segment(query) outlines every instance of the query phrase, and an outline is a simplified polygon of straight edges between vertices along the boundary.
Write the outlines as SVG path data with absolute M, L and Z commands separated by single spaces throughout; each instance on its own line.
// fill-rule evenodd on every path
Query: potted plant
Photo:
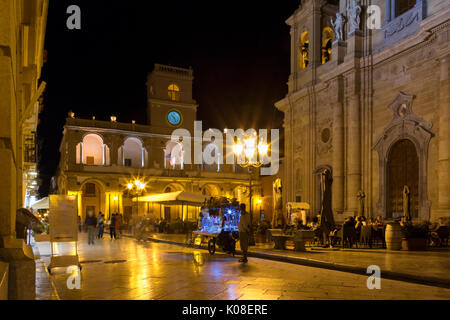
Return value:
M 420 251 L 427 250 L 427 243 L 429 228 L 428 222 L 418 223 L 420 224 L 414 224 L 411 222 L 407 222 L 403 224 L 402 229 L 403 238 L 402 239 L 402 249 L 412 251 Z
M 255 240 L 258 243 L 266 243 L 267 239 L 266 238 L 267 230 L 271 227 L 269 223 L 265 220 L 259 223 L 256 231 Z

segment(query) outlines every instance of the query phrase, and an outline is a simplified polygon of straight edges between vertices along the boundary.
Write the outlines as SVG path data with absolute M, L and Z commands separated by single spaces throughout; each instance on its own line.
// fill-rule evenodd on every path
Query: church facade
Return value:
M 435 220 L 440 217 L 450 218 L 450 82 L 449 78 L 450 52 L 450 2 L 443 0 L 376 0 L 372 1 L 340 0 L 304 0 L 287 22 L 291 29 L 291 57 L 287 96 L 275 104 L 284 114 L 285 142 L 284 195 L 287 201 L 309 201 L 315 214 L 321 210 L 323 191 L 322 175 L 330 175 L 331 207 L 336 221 L 341 221 L 347 216 L 356 215 L 363 204 L 365 216 L 382 216 L 388 220 L 403 215 L 405 199 L 414 221 Z
M 79 119 L 72 113 L 67 117 L 60 149 L 61 156 L 57 176 L 58 194 L 78 195 L 78 213 L 84 218 L 88 210 L 105 213 L 107 218 L 112 213 L 123 213 L 126 219 L 133 215 L 148 215 L 158 218 L 172 220 L 179 218 L 183 220 L 196 220 L 199 209 L 175 206 L 136 202 L 136 194 L 128 192 L 127 185 L 138 179 L 147 185 L 142 195 L 149 195 L 180 191 L 185 191 L 209 196 L 235 198 L 240 202 L 249 205 L 250 177 L 248 170 L 237 165 L 223 164 L 184 164 L 181 158 L 186 151 L 179 141 L 172 138 L 173 130 L 182 128 L 187 130 L 194 138 L 194 123 L 198 104 L 192 99 L 193 70 L 157 64 L 147 80 L 148 97 L 147 125 L 118 122 L 115 116 L 111 116 L 111 121 L 101 121 L 93 119 Z M 260 209 L 264 200 L 261 196 L 261 187 L 259 177 L 253 174 L 251 183 L 252 193 L 252 206 L 254 210 Z M 202 142 L 203 150 L 211 147 L 211 139 L 205 131 Z

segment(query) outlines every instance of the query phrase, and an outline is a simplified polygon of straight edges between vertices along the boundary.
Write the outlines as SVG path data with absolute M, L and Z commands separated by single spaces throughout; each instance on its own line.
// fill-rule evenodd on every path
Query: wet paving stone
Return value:
M 238 263 L 238 257 L 234 258 L 220 253 L 211 256 L 206 251 L 161 243 L 150 242 L 143 244 L 129 238 L 124 238 L 115 241 L 105 240 L 97 240 L 94 246 L 87 246 L 85 234 L 81 234 L 78 249 L 80 259 L 84 264 L 81 273 L 81 290 L 68 290 L 66 281 L 69 275 L 64 272 L 54 274 L 49 278 L 45 273 L 45 266 L 51 261 L 49 256 L 41 255 L 41 261 L 37 269 L 37 299 L 92 300 L 181 300 L 192 299 L 196 300 L 239 299 L 274 300 L 281 299 L 311 300 L 318 299 L 450 299 L 450 290 L 436 287 L 382 279 L 380 290 L 369 290 L 366 285 L 367 277 L 362 275 L 290 264 L 274 261 L 251 258 L 246 266 Z M 45 253 L 47 243 L 39 243 L 41 253 Z M 52 287 L 53 282 L 56 292 Z

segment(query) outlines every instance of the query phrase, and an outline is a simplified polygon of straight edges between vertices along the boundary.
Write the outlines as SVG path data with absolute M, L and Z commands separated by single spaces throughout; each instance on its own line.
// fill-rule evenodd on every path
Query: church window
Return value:
M 322 45 L 322 64 L 324 64 L 331 60 L 332 56 L 331 52 L 332 46 L 332 42 L 334 39 L 333 31 L 330 27 L 326 27 L 323 29 L 322 36 L 322 40 L 323 38 Z
M 409 10 L 413 8 L 416 3 L 416 0 L 397 0 L 395 4 L 395 17 L 402 15 L 404 13 Z
M 85 196 L 94 196 L 96 195 L 95 184 L 93 183 L 86 183 L 85 188 Z
M 309 41 L 308 32 L 306 31 L 304 32 L 303 32 L 300 39 L 299 54 L 299 68 L 300 70 L 304 69 L 308 66 L 309 60 Z

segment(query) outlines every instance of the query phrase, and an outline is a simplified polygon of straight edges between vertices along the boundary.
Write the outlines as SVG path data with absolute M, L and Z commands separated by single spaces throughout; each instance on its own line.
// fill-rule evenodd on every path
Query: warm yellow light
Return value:
M 261 198 L 260 200 L 259 198 L 258 203 L 261 204 L 262 202 Z
M 269 147 L 269 145 L 264 143 L 260 142 L 258 146 L 258 150 L 261 158 L 262 157 L 263 157 L 267 155 Z
M 127 187 L 130 191 L 133 187 L 133 184 L 132 183 L 128 183 Z
M 138 185 L 138 189 L 141 190 L 145 189 L 146 185 L 147 184 L 141 183 Z
M 140 182 L 142 181 L 136 180 L 135 179 L 134 183 L 136 187 L 140 190 L 141 190 L 145 189 L 146 185 L 147 184 Z
M 234 151 L 235 155 L 239 155 L 242 154 L 243 148 L 244 148 L 242 144 L 241 143 L 237 143 L 233 145 L 233 153 Z
M 114 196 L 114 200 L 117 201 L 118 199 L 118 197 L 116 196 Z
M 244 151 L 246 156 L 248 159 L 252 159 L 255 153 L 256 149 L 256 138 L 253 137 L 249 137 L 244 140 L 245 147 Z

